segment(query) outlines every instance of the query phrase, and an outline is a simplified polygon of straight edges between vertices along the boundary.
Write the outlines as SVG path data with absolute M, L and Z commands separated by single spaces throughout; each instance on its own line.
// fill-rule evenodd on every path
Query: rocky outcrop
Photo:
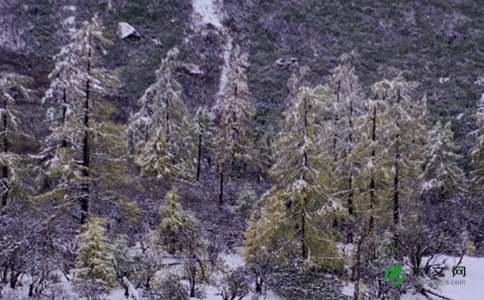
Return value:
M 122 39 L 131 38 L 141 38 L 141 34 L 131 25 L 129 23 L 123 22 L 118 22 L 118 26 L 117 31 L 118 38 Z

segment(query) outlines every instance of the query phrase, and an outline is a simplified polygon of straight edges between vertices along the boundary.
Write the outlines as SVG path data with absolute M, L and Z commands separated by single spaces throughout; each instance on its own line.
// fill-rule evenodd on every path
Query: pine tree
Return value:
M 237 47 L 234 51 L 234 57 L 228 84 L 218 108 L 218 126 L 215 138 L 215 143 L 216 147 L 215 152 L 219 177 L 219 202 L 223 204 L 224 192 L 224 180 L 227 175 L 231 175 L 237 171 L 245 171 L 252 158 L 253 149 L 252 126 L 254 111 L 251 102 L 251 95 L 247 83 L 247 78 L 245 72 L 247 66 L 248 60 L 247 54 L 240 53 L 240 48 Z
M 269 175 L 269 171 L 273 163 L 273 155 L 272 151 L 274 138 L 274 130 L 271 126 L 261 125 L 256 127 L 256 131 L 254 155 L 255 156 L 252 162 L 254 171 L 257 175 L 257 182 L 261 183 L 263 179 L 268 179 Z
M 105 96 L 113 93 L 118 84 L 117 79 L 109 72 L 99 67 L 100 53 L 111 43 L 103 34 L 103 25 L 98 17 L 94 17 L 90 22 L 84 22 L 79 30 L 74 34 L 70 43 L 63 47 L 55 59 L 55 67 L 50 75 L 51 85 L 43 99 L 50 107 L 48 111 L 51 132 L 47 138 L 40 158 L 46 171 L 45 177 L 52 181 L 54 186 L 47 185 L 47 192 L 43 191 L 42 198 L 61 200 L 69 207 L 75 202 L 80 203 L 81 213 L 81 224 L 86 222 L 90 209 L 90 203 L 103 203 L 103 201 L 90 201 L 91 197 L 97 200 L 114 199 L 122 199 L 112 184 L 112 177 L 119 178 L 118 184 L 124 184 L 127 180 L 123 173 L 127 165 L 118 159 L 125 155 L 123 131 L 119 125 L 112 121 L 111 115 L 115 108 L 106 101 Z M 96 188 L 92 185 L 96 182 Z
M 384 136 L 385 128 L 388 118 L 386 104 L 378 93 L 374 93 L 375 95 L 371 98 L 365 98 L 366 113 L 363 118 L 359 120 L 359 126 L 363 129 L 360 141 L 355 147 L 353 155 L 359 163 L 360 168 L 358 173 L 355 176 L 355 187 L 358 187 L 359 192 L 356 196 L 356 201 L 360 206 L 359 210 L 367 219 L 369 232 L 373 232 L 377 217 L 380 221 L 383 216 L 381 212 L 386 202 L 385 199 L 389 197 L 388 190 L 389 171 L 388 167 L 388 158 Z
M 275 252 L 282 262 L 289 263 L 291 259 L 298 258 L 304 260 L 310 258 L 316 262 L 325 262 L 324 257 L 335 250 L 330 234 L 322 233 L 325 227 L 324 220 L 328 213 L 337 206 L 336 200 L 331 197 L 327 191 L 327 185 L 330 179 L 331 165 L 329 137 L 325 131 L 322 114 L 325 103 L 325 98 L 328 94 L 326 89 L 319 87 L 315 89 L 302 88 L 293 102 L 287 113 L 283 129 L 275 144 L 275 163 L 271 171 L 274 178 L 275 185 L 272 190 L 264 195 L 261 201 L 263 206 L 261 215 L 247 229 L 246 253 L 250 257 L 257 247 L 267 248 L 268 253 Z
M 475 137 L 475 143 L 471 151 L 472 159 L 472 170 L 470 175 L 470 179 L 472 186 L 473 192 L 477 195 L 481 195 L 482 187 L 484 184 L 484 95 L 482 95 L 477 104 L 477 108 L 475 116 L 476 122 L 476 130 L 472 132 Z
M 209 110 L 204 107 L 198 109 L 195 115 L 195 130 L 197 137 L 197 173 L 196 177 L 197 181 L 200 180 L 203 164 L 204 159 L 206 159 L 208 164 L 209 170 L 211 166 L 211 158 L 213 155 L 214 145 L 214 141 L 213 141 L 215 133 L 214 130 L 214 116 Z
M 414 188 L 420 186 L 419 178 L 423 171 L 425 146 L 428 136 L 425 123 L 426 113 L 426 103 L 425 98 L 418 100 L 410 96 L 417 84 L 411 82 L 405 81 L 401 74 L 391 80 L 383 80 L 375 85 L 376 93 L 382 95 L 385 101 L 388 113 L 383 133 L 387 148 L 387 152 L 391 177 L 391 187 L 392 217 L 394 226 L 399 226 L 401 219 L 401 209 L 402 205 L 407 205 L 416 199 L 418 189 Z
M 354 200 L 359 196 L 354 194 L 363 187 L 357 185 L 356 178 L 360 170 L 359 160 L 361 155 L 357 146 L 362 142 L 362 131 L 365 127 L 361 125 L 361 120 L 366 113 L 366 110 L 362 88 L 360 85 L 354 69 L 348 61 L 345 55 L 341 59 L 343 63 L 334 69 L 330 82 L 331 93 L 334 95 L 332 108 L 333 120 L 331 129 L 333 137 L 332 148 L 335 164 L 335 174 L 340 181 L 336 193 L 339 197 L 345 200 L 348 215 L 352 220 L 354 217 L 355 207 Z M 348 232 L 348 240 L 352 241 L 352 232 Z
M 196 145 L 194 127 L 190 120 L 190 114 L 182 99 L 182 87 L 174 77 L 174 71 L 176 67 L 176 59 L 179 51 L 175 48 L 170 50 L 156 73 L 157 81 L 148 88 L 139 100 L 141 109 L 131 117 L 128 129 L 131 147 L 134 151 L 137 163 L 142 167 L 143 173 L 161 178 L 194 178 L 195 146 Z
M 0 113 L 0 124 L 1 128 L 0 143 L 0 157 L 1 181 L 0 191 L 1 203 L 0 207 L 6 206 L 10 198 L 17 194 L 27 187 L 22 184 L 21 172 L 22 166 L 22 156 L 15 153 L 12 149 L 18 139 L 24 137 L 30 137 L 27 133 L 22 130 L 20 126 L 21 121 L 20 116 L 21 114 L 17 107 L 17 100 L 21 99 L 28 100 L 31 98 L 31 92 L 27 87 L 30 83 L 30 78 L 12 73 L 2 73 L 0 79 L 0 98 L 1 102 Z
M 165 195 L 165 205 L 160 210 L 160 214 L 162 221 L 159 226 L 158 235 L 159 233 L 159 243 L 164 250 L 171 254 L 185 253 L 189 252 L 193 249 L 197 249 L 196 251 L 203 246 L 199 236 L 198 230 L 196 226 L 196 221 L 190 214 L 183 210 L 177 190 L 173 189 Z
M 458 161 L 463 157 L 457 153 L 457 147 L 454 142 L 454 134 L 452 130 L 450 121 L 443 125 L 439 120 L 430 132 L 430 137 L 429 144 L 426 155 L 427 160 L 423 177 L 425 181 L 423 185 L 424 191 L 437 190 L 440 196 L 454 196 L 465 193 L 467 191 L 464 172 L 460 167 Z
M 173 189 L 166 194 L 165 199 L 166 203 L 160 210 L 160 214 L 162 221 L 159 227 L 159 243 L 164 250 L 171 254 L 181 254 L 184 261 L 184 272 L 189 282 L 190 288 L 190 297 L 195 297 L 196 285 L 199 278 L 203 280 L 207 279 L 205 267 L 205 246 L 203 241 L 200 236 L 201 234 L 196 220 L 181 207 L 177 190 Z
M 93 281 L 105 288 L 109 288 L 113 287 L 116 279 L 116 273 L 114 267 L 114 261 L 113 250 L 105 235 L 105 230 L 103 226 L 103 220 L 95 217 L 90 217 L 87 223 L 84 227 L 84 232 L 80 234 L 79 247 L 77 252 L 76 271 L 76 276 L 79 281 L 86 280 Z

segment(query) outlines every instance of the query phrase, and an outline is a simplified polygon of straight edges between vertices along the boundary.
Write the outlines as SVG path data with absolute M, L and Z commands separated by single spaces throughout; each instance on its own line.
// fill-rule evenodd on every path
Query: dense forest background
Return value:
M 71 282 L 76 297 L 99 298 L 114 287 L 123 287 L 127 297 L 154 299 L 183 299 L 196 296 L 203 299 L 205 284 L 217 288 L 220 299 L 272 292 L 287 299 L 395 299 L 408 292 L 437 297 L 434 287 L 410 283 L 396 287 L 381 280 L 384 267 L 400 261 L 410 268 L 430 268 L 436 254 L 481 256 L 484 250 L 482 212 L 484 108 L 482 62 L 484 8 L 476 1 L 350 1 L 330 3 L 309 0 L 299 1 L 40 1 L 0 1 L 0 49 L 1 129 L 1 223 L 0 278 L 6 299 L 20 297 L 15 291 L 26 289 L 26 297 L 69 297 L 62 277 Z M 229 252 L 244 256 L 245 265 L 232 271 L 220 259 Z M 353 286 L 351 297 L 340 291 L 348 282 Z M 130 31 L 125 36 L 119 22 L 128 23 Z

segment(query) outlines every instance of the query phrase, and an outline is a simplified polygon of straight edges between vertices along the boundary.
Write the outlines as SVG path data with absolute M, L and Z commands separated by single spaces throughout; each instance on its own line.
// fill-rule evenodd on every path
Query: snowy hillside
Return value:
M 478 0 L 414 1 L 362 0 L 340 1 L 302 0 L 80 0 L 0 0 L 0 173 L 0 300 L 216 300 L 339 300 L 484 299 L 484 151 L 484 5 Z

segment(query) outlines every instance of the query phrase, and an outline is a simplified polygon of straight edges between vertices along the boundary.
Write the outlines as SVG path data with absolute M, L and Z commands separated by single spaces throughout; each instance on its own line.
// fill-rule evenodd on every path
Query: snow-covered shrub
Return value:
M 226 271 L 223 277 L 219 283 L 219 291 L 221 296 L 223 300 L 230 300 L 241 299 L 248 295 L 249 291 L 249 279 L 248 274 L 246 269 L 240 266 L 238 269 Z
M 159 281 L 155 283 L 153 288 L 145 292 L 144 297 L 145 299 L 150 300 L 166 299 L 175 300 L 189 300 L 188 291 L 186 288 L 181 282 L 179 277 L 173 274 L 169 274 L 159 279 Z

